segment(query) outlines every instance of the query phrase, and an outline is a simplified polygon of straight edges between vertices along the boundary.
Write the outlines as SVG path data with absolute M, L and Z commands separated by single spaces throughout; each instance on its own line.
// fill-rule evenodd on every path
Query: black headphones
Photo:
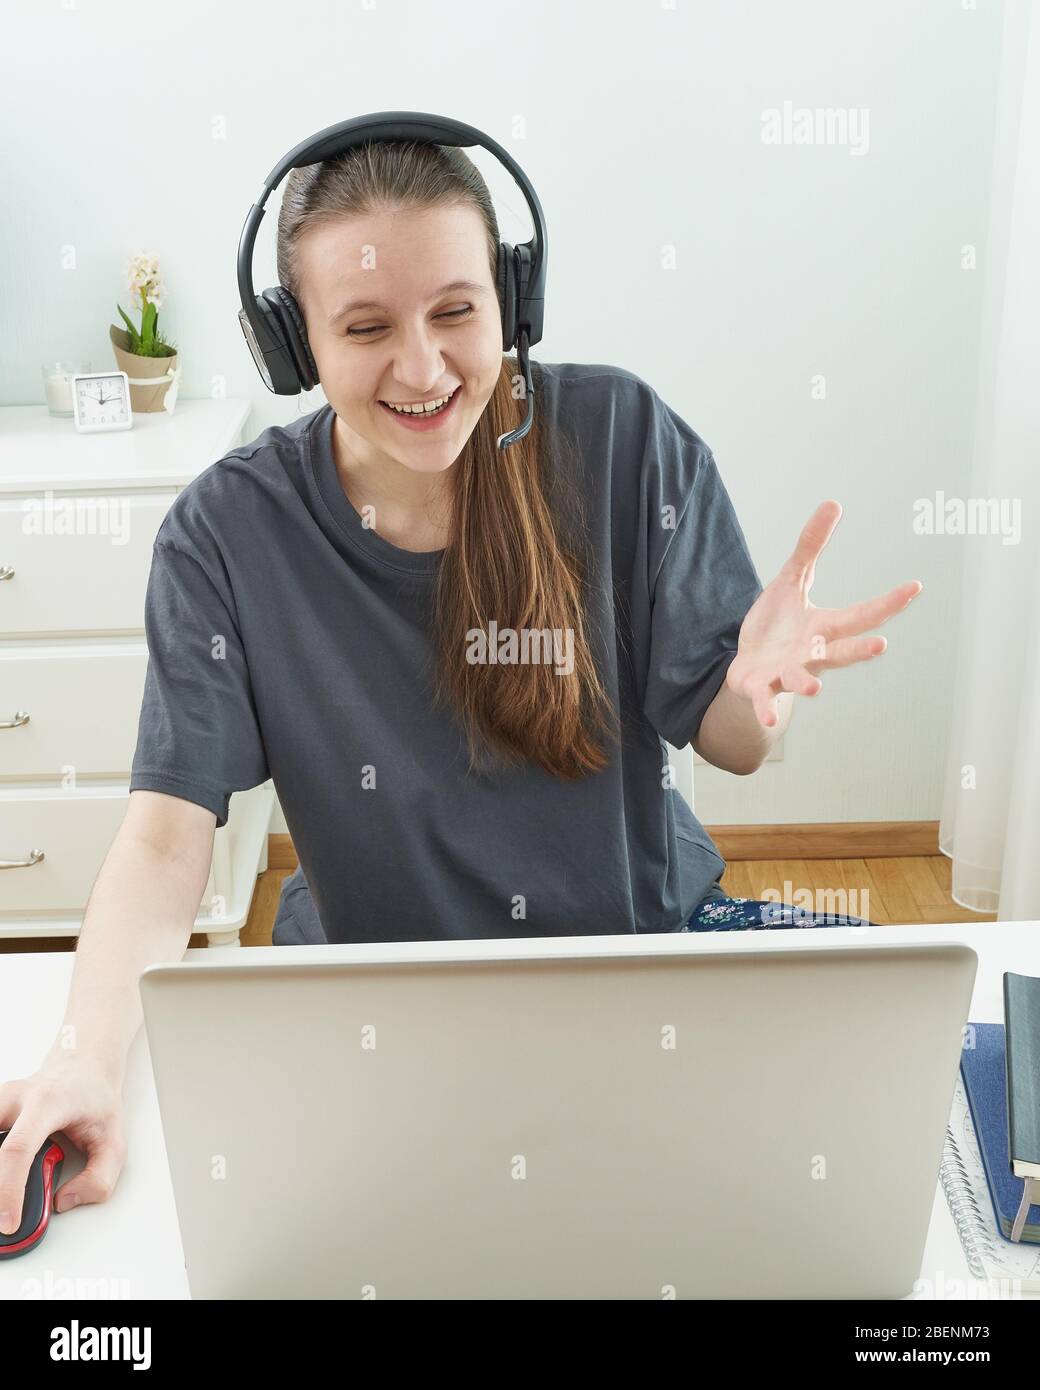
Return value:
M 247 216 L 238 247 L 237 274 L 242 307 L 237 315 L 253 358 L 267 388 L 276 394 L 295 395 L 318 384 L 319 375 L 307 338 L 304 318 L 293 295 L 280 284 L 255 295 L 252 278 L 252 250 L 268 196 L 290 170 L 330 159 L 352 147 L 373 141 L 418 141 L 465 148 L 480 144 L 504 164 L 522 191 L 532 215 L 535 230 L 531 240 L 514 247 L 504 241 L 499 243 L 496 273 L 496 290 L 501 310 L 504 352 L 516 346 L 518 363 L 524 379 L 527 405 L 525 418 L 517 429 L 498 438 L 498 446 L 503 449 L 523 437 L 532 426 L 534 393 L 528 351 L 542 337 L 547 238 L 543 213 L 536 193 L 520 166 L 499 143 L 475 128 L 448 118 L 420 112 L 383 112 L 355 118 L 330 126 L 294 147 L 275 165 Z

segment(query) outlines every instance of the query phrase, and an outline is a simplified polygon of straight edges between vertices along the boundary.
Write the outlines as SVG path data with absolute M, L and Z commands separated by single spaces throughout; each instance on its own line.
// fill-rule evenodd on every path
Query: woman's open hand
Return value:
M 843 513 L 838 501 L 822 501 L 803 529 L 793 553 L 745 616 L 739 635 L 737 654 L 729 666 L 726 681 L 734 692 L 752 701 L 757 720 L 767 728 L 778 723 L 777 695 L 785 691 L 813 697 L 823 686 L 816 673 L 827 668 L 847 666 L 879 655 L 888 647 L 885 637 L 858 635 L 881 624 L 906 607 L 924 587 L 919 581 L 908 581 L 884 595 L 840 609 L 817 609 L 807 598 L 815 578 L 815 565 Z

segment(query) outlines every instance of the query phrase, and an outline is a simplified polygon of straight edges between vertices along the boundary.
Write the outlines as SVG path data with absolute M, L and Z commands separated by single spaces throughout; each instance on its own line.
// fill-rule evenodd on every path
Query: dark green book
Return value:
M 1023 1195 L 1012 1233 L 1012 1239 L 1020 1239 L 1030 1203 L 1040 1203 L 1040 978 L 1005 972 L 1003 977 L 1006 1040 L 1006 1089 L 1008 1120 L 1008 1162 L 1013 1177 L 1024 1179 Z

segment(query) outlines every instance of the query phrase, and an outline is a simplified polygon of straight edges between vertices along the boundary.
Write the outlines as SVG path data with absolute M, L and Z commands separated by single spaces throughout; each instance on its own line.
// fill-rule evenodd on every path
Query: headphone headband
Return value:
M 532 216 L 534 231 L 530 240 L 513 247 L 501 242 L 497 278 L 503 317 L 504 349 L 515 344 L 527 391 L 527 415 L 519 429 L 498 439 L 501 448 L 527 434 L 533 415 L 533 386 L 526 349 L 542 339 L 547 238 L 544 216 L 536 192 L 521 167 L 499 143 L 478 129 L 450 118 L 422 112 L 383 112 L 354 118 L 329 126 L 291 149 L 271 170 L 257 199 L 248 212 L 238 247 L 237 274 L 241 306 L 238 316 L 253 358 L 268 388 L 279 394 L 295 394 L 317 383 L 317 373 L 306 340 L 302 316 L 288 291 L 279 286 L 256 297 L 252 276 L 253 247 L 268 197 L 289 171 L 333 158 L 352 148 L 372 141 L 414 141 L 461 147 L 481 146 L 493 154 L 507 169 L 522 192 Z

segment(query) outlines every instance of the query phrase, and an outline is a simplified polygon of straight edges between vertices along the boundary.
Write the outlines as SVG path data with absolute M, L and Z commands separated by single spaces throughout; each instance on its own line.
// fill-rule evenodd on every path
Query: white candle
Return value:
M 62 372 L 55 372 L 45 378 L 46 403 L 50 412 L 56 414 L 73 414 L 72 385 L 72 379 L 70 374 Z
M 76 355 L 58 360 L 53 358 L 42 364 L 41 371 L 44 384 L 45 398 L 49 412 L 53 415 L 70 416 L 74 415 L 73 379 L 76 374 L 88 373 L 92 370 L 90 364 Z

